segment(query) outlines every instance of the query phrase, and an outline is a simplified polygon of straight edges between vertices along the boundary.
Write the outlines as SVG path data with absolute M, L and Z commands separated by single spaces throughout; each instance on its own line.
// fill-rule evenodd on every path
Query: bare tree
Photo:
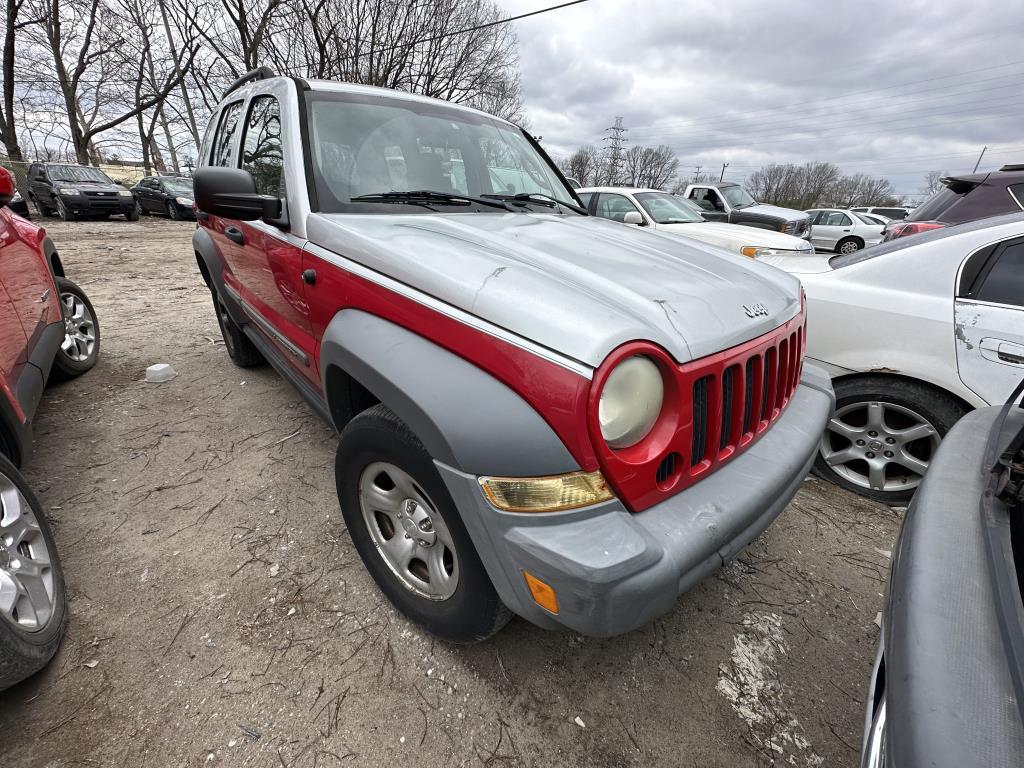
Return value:
M 930 171 L 926 176 L 923 184 L 919 191 L 923 199 L 931 196 L 936 192 L 943 188 L 944 186 L 941 180 L 947 175 L 944 171 Z
M 589 186 L 597 184 L 600 173 L 600 153 L 593 145 L 586 145 L 576 150 L 572 155 L 560 162 L 559 166 L 564 173 L 580 182 L 581 186 Z

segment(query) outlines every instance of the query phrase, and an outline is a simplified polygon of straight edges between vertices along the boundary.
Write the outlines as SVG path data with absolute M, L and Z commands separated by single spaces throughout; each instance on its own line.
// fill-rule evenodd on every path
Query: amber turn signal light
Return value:
M 551 586 L 524 570 L 523 574 L 527 585 L 535 602 L 541 607 L 553 614 L 557 614 L 559 609 L 557 598 L 555 591 Z
M 601 472 L 576 472 L 563 475 L 544 477 L 480 477 L 479 483 L 489 502 L 498 509 L 511 512 L 534 513 L 565 511 L 599 503 L 614 497 Z

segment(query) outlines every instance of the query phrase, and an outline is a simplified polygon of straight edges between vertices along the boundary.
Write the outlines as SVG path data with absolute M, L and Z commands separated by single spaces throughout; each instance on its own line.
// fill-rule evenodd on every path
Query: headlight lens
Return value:
M 188 207 L 192 207 L 193 203 L 191 199 L 184 197 L 176 197 L 175 201 L 180 205 Z
M 746 246 L 741 249 L 741 253 L 745 256 L 752 258 L 757 258 L 775 256 L 800 255 L 806 255 L 814 251 L 809 243 L 805 246 L 799 246 L 796 250 L 751 246 Z
M 659 368 L 649 357 L 638 355 L 626 359 L 615 368 L 604 383 L 599 402 L 598 415 L 602 435 L 609 447 L 616 449 L 626 448 L 636 444 L 649 434 L 662 410 L 664 394 L 664 382 Z
M 119 196 L 127 197 L 131 197 L 133 193 L 129 190 L 119 190 L 118 193 Z
M 82 193 L 76 188 L 72 187 L 58 187 L 57 190 L 58 194 L 67 195 L 78 195 Z

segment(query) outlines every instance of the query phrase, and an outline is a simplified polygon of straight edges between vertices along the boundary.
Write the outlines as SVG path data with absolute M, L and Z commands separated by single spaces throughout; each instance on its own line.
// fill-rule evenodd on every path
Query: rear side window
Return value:
M 1019 306 L 1024 306 L 1024 241 L 1019 240 L 1007 244 L 995 254 L 994 260 L 977 293 L 976 298 L 981 301 Z
M 1021 209 L 1024 210 L 1024 183 L 1010 186 L 1008 190 L 1014 200 Z
M 252 100 L 246 122 L 242 156 L 242 168 L 252 175 L 258 193 L 279 197 L 285 197 L 284 164 L 282 138 L 282 127 L 279 102 L 272 96 L 258 96 Z
M 942 220 L 944 214 L 957 203 L 967 194 L 967 190 L 956 192 L 948 188 L 944 188 L 939 190 L 931 197 L 905 218 L 909 221 L 919 221 Z M 886 215 L 881 209 L 874 209 L 874 212 Z
M 211 161 L 211 165 L 226 167 L 232 165 L 232 157 L 233 139 L 237 129 L 241 105 L 240 101 L 227 106 L 222 113 L 217 132 L 214 138 Z

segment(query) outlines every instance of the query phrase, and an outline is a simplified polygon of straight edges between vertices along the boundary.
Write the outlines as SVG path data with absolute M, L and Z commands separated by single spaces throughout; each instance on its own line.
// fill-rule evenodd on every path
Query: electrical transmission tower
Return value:
M 629 140 L 624 136 L 628 130 L 623 126 L 623 117 L 617 115 L 614 125 L 605 129 L 605 136 L 603 140 L 606 144 L 605 149 L 606 171 L 606 184 L 613 185 L 618 184 L 624 157 L 623 145 Z

